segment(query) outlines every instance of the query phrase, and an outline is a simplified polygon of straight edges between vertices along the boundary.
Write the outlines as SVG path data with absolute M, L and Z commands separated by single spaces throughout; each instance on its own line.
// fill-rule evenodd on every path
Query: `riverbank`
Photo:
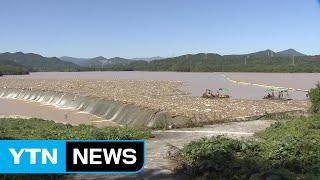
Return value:
M 307 101 L 280 101 L 258 100 L 232 99 L 205 99 L 200 97 L 190 96 L 178 89 L 183 85 L 182 81 L 147 80 L 77 80 L 35 79 L 12 79 L 2 78 L 0 81 L 0 87 L 4 89 L 9 89 L 11 88 L 22 91 L 35 91 L 48 92 L 65 93 L 85 97 L 98 98 L 129 105 L 133 105 L 140 108 L 152 110 L 156 112 L 163 112 L 168 114 L 172 117 L 186 117 L 191 119 L 193 123 L 218 123 L 238 119 L 247 119 L 244 117 L 260 116 L 266 113 L 270 114 L 275 113 L 291 111 L 306 111 L 309 107 L 310 103 Z

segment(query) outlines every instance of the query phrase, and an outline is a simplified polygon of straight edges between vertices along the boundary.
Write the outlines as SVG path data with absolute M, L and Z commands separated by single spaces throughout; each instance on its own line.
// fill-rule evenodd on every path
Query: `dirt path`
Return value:
M 172 161 L 167 158 L 167 154 L 168 150 L 171 145 L 180 148 L 184 145 L 189 143 L 192 141 L 206 137 L 210 137 L 220 135 L 225 135 L 229 137 L 236 138 L 247 138 L 253 136 L 254 133 L 262 130 L 270 126 L 270 125 L 276 121 L 266 120 L 255 120 L 257 121 L 238 122 L 234 122 L 212 125 L 208 125 L 203 127 L 195 128 L 186 128 L 173 130 L 163 131 L 155 131 L 152 133 L 156 136 L 147 141 L 147 162 L 144 170 L 142 173 L 135 175 L 118 176 L 102 175 L 81 175 L 75 176 L 72 178 L 81 179 L 126 179 L 130 178 L 149 179 L 189 179 L 184 175 L 177 175 L 173 174 L 173 170 L 175 166 L 175 162 Z

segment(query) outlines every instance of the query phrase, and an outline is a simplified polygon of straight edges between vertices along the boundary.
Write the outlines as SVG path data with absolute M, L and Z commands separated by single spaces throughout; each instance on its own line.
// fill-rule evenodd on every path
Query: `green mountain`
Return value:
M 289 49 L 287 50 L 282 51 L 278 52 L 277 51 L 277 55 L 288 56 L 306 56 L 306 55 L 299 52 L 294 49 Z
M 54 57 L 50 58 L 31 53 L 25 54 L 20 52 L 14 53 L 6 53 L 0 54 L 0 74 L 22 74 L 28 71 L 102 71 L 163 71 L 198 72 L 320 72 L 320 56 L 307 56 L 292 49 L 288 49 L 288 50 L 277 52 L 270 50 L 266 50 L 252 53 L 236 55 L 222 55 L 211 53 L 188 54 L 180 56 L 151 61 L 137 60 L 133 60 L 117 57 L 108 59 L 101 56 L 93 58 L 82 58 L 62 57 L 59 59 Z
M 125 65 L 123 64 L 128 64 L 133 61 L 133 60 L 117 57 L 107 59 L 107 58 L 100 56 L 93 58 L 77 58 L 65 56 L 58 58 L 64 61 L 71 62 L 80 66 L 85 67 L 102 67 L 112 65 L 116 65 L 120 64 Z
M 171 71 L 194 72 L 320 72 L 320 56 L 298 56 L 294 57 L 290 55 L 278 54 L 270 50 L 266 50 L 253 53 L 238 55 L 222 55 L 210 53 L 206 54 L 202 53 L 191 55 L 184 55 L 176 57 L 153 61 L 149 62 L 145 61 L 138 61 L 125 65 L 115 65 L 106 67 L 105 70 L 115 70 L 138 71 Z
M 248 55 L 251 56 L 249 55 L 254 56 L 274 56 L 276 53 L 273 51 L 269 49 L 267 49 L 267 50 L 255 52 L 254 53 L 246 54 Z
M 142 60 L 143 61 L 150 61 L 157 60 L 166 59 L 164 57 L 156 56 L 152 57 L 148 57 L 136 58 L 132 58 L 132 60 L 138 61 Z
M 21 53 L 23 52 L 10 53 L 6 52 L 8 53 L 4 53 L 0 54 L 0 61 L 4 62 L 8 62 L 6 64 L 9 62 L 12 62 L 16 64 L 26 68 L 31 71 L 75 71 L 79 69 L 79 66 L 75 64 L 68 62 L 63 61 L 55 57 L 44 57 L 40 55 L 32 53 Z
M 86 58 L 78 58 L 66 56 L 62 56 L 64 57 L 59 57 L 60 60 L 73 63 L 78 65 L 81 66 L 85 66 L 83 65 L 88 63 L 86 62 L 90 59 Z

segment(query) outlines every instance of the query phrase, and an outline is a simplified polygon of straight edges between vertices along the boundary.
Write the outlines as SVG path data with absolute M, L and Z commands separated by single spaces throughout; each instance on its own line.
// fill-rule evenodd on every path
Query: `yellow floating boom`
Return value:
M 266 88 L 277 89 L 285 89 L 295 91 L 309 92 L 309 90 L 299 89 L 297 89 L 289 87 L 282 87 L 269 85 L 263 84 L 253 83 L 241 81 L 237 81 L 232 79 L 228 77 L 224 74 L 222 74 L 223 77 L 229 81 L 233 83 L 244 85 L 250 85 L 262 87 Z

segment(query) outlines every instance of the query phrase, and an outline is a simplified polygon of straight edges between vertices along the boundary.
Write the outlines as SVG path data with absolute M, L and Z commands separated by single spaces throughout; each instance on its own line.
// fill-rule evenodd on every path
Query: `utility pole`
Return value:
M 188 61 L 189 65 L 189 72 L 191 72 L 191 59 L 190 61 L 189 56 L 187 53 L 186 58 L 187 62 Z M 189 62 L 188 60 L 189 59 Z
M 292 59 L 292 65 L 295 65 L 295 56 L 293 54 Z
M 101 69 L 103 69 L 103 65 L 104 65 L 102 61 L 101 63 Z

